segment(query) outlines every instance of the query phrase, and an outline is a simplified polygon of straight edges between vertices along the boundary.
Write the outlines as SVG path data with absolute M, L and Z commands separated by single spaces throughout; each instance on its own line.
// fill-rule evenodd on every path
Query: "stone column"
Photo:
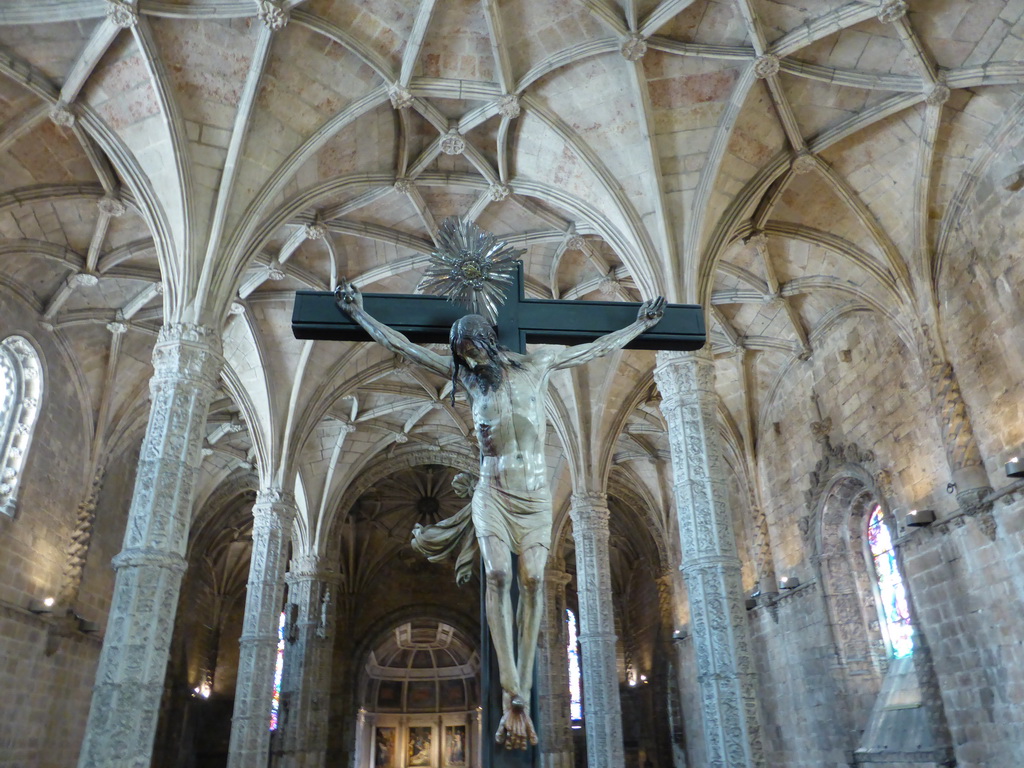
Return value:
M 559 567 L 548 567 L 545 576 L 545 604 L 538 646 L 537 666 L 538 670 L 538 698 L 539 712 L 538 719 L 540 762 L 541 768 L 572 768 L 574 763 L 571 730 L 565 607 L 565 587 L 572 578 Z
M 717 397 L 714 387 L 714 360 L 708 347 L 692 353 L 659 353 L 654 377 L 663 398 L 661 407 L 667 423 L 673 468 L 675 496 L 683 560 L 682 569 L 688 591 L 691 614 L 691 631 L 694 641 L 702 701 L 708 768 L 751 768 L 764 766 L 755 678 L 740 572 L 731 517 L 726 502 L 725 476 L 716 421 Z
M 295 500 L 290 494 L 275 488 L 260 490 L 253 508 L 253 543 L 240 648 L 239 665 L 229 747 L 228 768 L 248 768 L 267 765 L 270 740 L 269 721 L 278 643 L 278 630 L 283 598 L 287 549 L 296 512 Z
M 141 452 L 122 551 L 113 560 L 116 576 L 112 603 L 79 763 L 82 768 L 149 767 L 182 577 L 186 566 L 185 555 L 192 508 L 194 483 L 201 460 L 203 429 L 221 368 L 220 339 L 208 328 L 187 323 L 162 327 L 153 354 L 154 373 L 150 383 L 151 410 Z
M 281 748 L 279 767 L 310 768 L 324 765 L 327 747 L 327 722 L 329 710 L 333 630 L 337 585 L 331 583 L 332 575 L 324 570 L 319 556 L 307 554 L 292 559 L 287 579 L 290 603 L 298 606 L 295 642 L 286 643 L 280 707 L 285 714 L 280 727 Z
M 584 687 L 584 714 L 589 768 L 621 768 L 624 764 L 624 750 L 616 659 L 616 640 L 608 543 L 609 537 L 609 512 L 605 493 L 573 494 L 571 512 L 576 549 L 580 628 L 579 636 L 582 652 L 582 672 Z

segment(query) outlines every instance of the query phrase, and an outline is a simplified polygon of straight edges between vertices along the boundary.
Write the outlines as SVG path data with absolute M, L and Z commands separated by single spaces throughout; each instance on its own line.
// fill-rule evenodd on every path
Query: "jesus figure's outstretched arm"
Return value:
M 635 338 L 658 323 L 663 315 L 665 301 L 662 296 L 644 302 L 639 309 L 637 318 L 632 324 L 603 336 L 590 343 L 573 346 L 553 353 L 549 365 L 553 370 L 581 365 L 623 347 Z
M 389 350 L 444 377 L 449 377 L 451 370 L 448 359 L 412 342 L 403 334 L 380 322 L 366 312 L 363 306 L 362 295 L 352 283 L 343 278 L 335 290 L 335 295 L 338 307 L 357 323 L 377 342 Z

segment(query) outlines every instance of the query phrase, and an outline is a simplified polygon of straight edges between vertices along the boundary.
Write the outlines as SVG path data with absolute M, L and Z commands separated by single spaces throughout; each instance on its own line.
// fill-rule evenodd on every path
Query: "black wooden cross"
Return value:
M 497 329 L 499 341 L 511 350 L 524 353 L 526 344 L 579 344 L 593 341 L 605 334 L 628 325 L 635 320 L 639 304 L 626 302 L 548 300 L 525 298 L 521 261 L 509 290 L 509 299 L 499 310 Z M 364 307 L 371 316 L 405 335 L 416 344 L 448 343 L 450 327 L 468 311 L 440 296 L 397 294 L 364 294 Z M 292 322 L 293 334 L 299 339 L 350 341 L 371 341 L 370 336 L 337 307 L 334 294 L 329 292 L 301 291 L 296 293 Z M 644 333 L 625 346 L 629 349 L 689 351 L 701 348 L 706 340 L 704 316 L 700 305 L 665 305 L 663 317 L 656 327 Z
M 499 310 L 497 326 L 499 341 L 514 352 L 525 353 L 527 343 L 572 345 L 588 342 L 633 323 L 640 305 L 636 303 L 526 299 L 524 291 L 523 267 L 520 261 L 509 290 L 510 298 Z M 450 327 L 468 311 L 440 296 L 391 294 L 363 294 L 364 308 L 374 318 L 400 332 L 417 344 L 448 343 Z M 501 716 L 501 688 L 490 684 L 499 678 L 496 657 L 490 647 L 484 592 L 481 588 L 481 694 L 483 701 L 483 721 L 482 768 L 535 768 L 539 762 L 536 749 L 510 752 L 495 746 L 492 735 Z M 334 294 L 329 292 L 301 291 L 296 293 L 292 322 L 293 334 L 299 339 L 350 341 L 373 341 L 367 333 L 338 308 Z M 662 319 L 654 329 L 644 333 L 625 346 L 631 349 L 689 351 L 701 348 L 707 341 L 703 310 L 697 305 L 666 305 Z M 535 682 L 531 713 L 538 714 Z

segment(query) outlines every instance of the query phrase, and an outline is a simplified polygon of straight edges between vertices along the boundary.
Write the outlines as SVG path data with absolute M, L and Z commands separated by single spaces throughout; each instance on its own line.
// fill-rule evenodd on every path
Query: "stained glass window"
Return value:
M 566 615 L 568 640 L 567 645 L 570 700 L 570 713 L 572 721 L 581 721 L 583 716 L 580 676 L 580 662 L 578 648 L 578 639 L 576 619 L 574 613 L 567 608 Z
M 885 630 L 894 658 L 903 658 L 912 654 L 913 648 L 913 628 L 911 622 L 905 586 L 897 564 L 892 542 L 890 528 L 886 522 L 884 512 L 880 506 L 876 505 L 869 519 L 867 532 L 870 551 L 877 581 Z
M 270 721 L 270 730 L 273 731 L 278 727 L 284 655 L 286 614 L 283 610 L 280 615 L 279 622 L 277 653 L 275 668 Z

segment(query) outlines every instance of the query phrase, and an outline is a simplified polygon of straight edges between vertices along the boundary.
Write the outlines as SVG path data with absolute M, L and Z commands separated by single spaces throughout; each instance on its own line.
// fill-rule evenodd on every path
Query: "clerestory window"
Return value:
M 26 339 L 20 336 L 10 336 L 0 342 L 0 452 L 0 512 L 13 516 L 15 512 L 20 484 L 34 429 L 39 413 L 43 391 L 42 370 L 39 356 L 33 345 Z

